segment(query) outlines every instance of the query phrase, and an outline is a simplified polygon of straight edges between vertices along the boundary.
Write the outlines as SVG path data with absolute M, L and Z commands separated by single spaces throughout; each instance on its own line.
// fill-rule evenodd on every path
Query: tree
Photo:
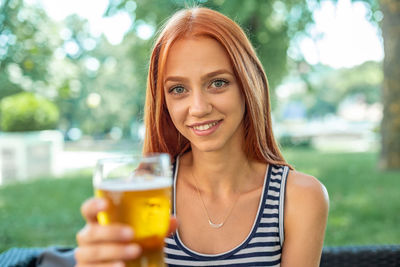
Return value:
M 383 114 L 383 118 L 381 126 L 382 144 L 380 166 L 385 169 L 400 169 L 400 26 L 400 1 L 396 0 L 378 0 L 384 17 L 381 25 L 384 42 L 384 49 L 385 55 L 383 67 L 384 75 L 384 80 L 382 90 L 382 99 L 384 107 Z
M 47 82 L 48 66 L 53 54 L 53 50 L 60 44 L 54 24 L 50 23 L 48 18 L 43 10 L 35 6 L 28 5 L 22 0 L 5 0 L 0 3 L 0 82 L 1 86 L 0 91 L 0 98 L 23 91 L 37 91 L 45 87 Z
M 383 19 L 380 24 L 384 45 L 383 80 L 382 89 L 383 117 L 381 125 L 381 144 L 380 167 L 383 169 L 400 169 L 400 29 L 398 25 L 400 25 L 400 0 L 352 0 L 355 1 L 363 1 L 368 3 L 371 7 L 372 11 L 379 10 L 383 13 Z

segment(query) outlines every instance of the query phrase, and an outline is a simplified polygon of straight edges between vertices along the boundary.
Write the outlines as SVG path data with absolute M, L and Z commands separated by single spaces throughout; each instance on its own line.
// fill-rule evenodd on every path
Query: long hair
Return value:
M 234 22 L 223 14 L 207 8 L 196 7 L 179 11 L 170 18 L 161 30 L 155 43 L 151 56 L 148 76 L 145 109 L 145 135 L 143 153 L 166 152 L 173 158 L 189 149 L 190 145 L 188 140 L 178 132 L 173 123 L 167 110 L 163 87 L 163 83 L 166 61 L 170 49 L 175 41 L 186 37 L 203 36 L 211 37 L 220 43 L 227 52 L 233 67 L 234 73 L 238 81 L 245 100 L 245 112 L 243 122 L 245 137 L 243 150 L 248 157 L 266 163 L 288 165 L 284 159 L 275 140 L 272 130 L 268 81 L 262 66 L 251 44 L 242 29 Z

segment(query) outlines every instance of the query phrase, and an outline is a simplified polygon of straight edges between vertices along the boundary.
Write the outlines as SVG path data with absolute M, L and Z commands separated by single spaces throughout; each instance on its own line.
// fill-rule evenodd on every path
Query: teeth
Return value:
M 196 130 L 198 130 L 203 131 L 208 129 L 216 125 L 219 122 L 215 122 L 211 123 L 202 125 L 194 126 L 192 127 Z

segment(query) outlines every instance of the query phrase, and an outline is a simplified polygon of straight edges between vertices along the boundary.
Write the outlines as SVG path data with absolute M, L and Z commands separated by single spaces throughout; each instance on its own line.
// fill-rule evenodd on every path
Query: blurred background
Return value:
M 158 29 L 166 19 L 178 9 L 196 4 L 217 10 L 232 18 L 244 28 L 265 68 L 271 89 L 274 130 L 287 160 L 298 170 L 314 175 L 322 181 L 329 191 L 331 203 L 325 246 L 364 244 L 400 244 L 400 202 L 397 195 L 400 185 L 400 19 L 400 3 L 396 0 L 339 0 L 335 1 L 301 0 L 282 1 L 278 0 L 135 0 L 0 0 L 0 252 L 12 247 L 75 246 L 75 234 L 84 224 L 79 211 L 81 203 L 92 195 L 91 175 L 96 159 L 114 155 L 140 153 L 144 133 L 143 110 L 148 62 L 153 41 Z

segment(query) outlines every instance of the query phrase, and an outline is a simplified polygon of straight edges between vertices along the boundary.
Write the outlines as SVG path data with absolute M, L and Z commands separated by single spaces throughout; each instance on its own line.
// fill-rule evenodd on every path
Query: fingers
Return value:
M 170 221 L 168 233 L 167 235 L 169 235 L 173 234 L 176 230 L 178 226 L 178 222 L 176 218 L 177 217 L 171 216 Z
M 75 255 L 77 266 L 84 267 L 94 266 L 98 267 L 105 266 L 103 267 L 112 266 L 125 266 L 123 261 L 137 258 L 141 253 L 141 247 L 137 244 L 128 243 L 133 241 L 134 233 L 132 229 L 127 225 L 115 223 L 110 225 L 104 226 L 94 223 L 88 223 L 83 229 L 78 232 L 77 237 L 77 242 L 79 247 L 75 250 Z
M 113 262 L 122 262 L 122 261 L 134 259 L 140 256 L 141 252 L 140 246 L 136 244 L 126 244 L 106 243 L 102 243 L 104 244 L 99 244 L 87 246 L 82 246 L 78 247 L 75 251 L 75 258 L 77 262 L 88 264 L 92 263 Z
M 76 263 L 78 264 L 74 266 L 77 267 L 126 267 L 126 266 L 123 261 L 113 261 L 115 262 L 101 263 L 95 263 L 97 264 L 89 263 L 88 264 Z
M 78 267 L 82 267 L 95 266 L 99 267 L 120 266 L 125 266 L 123 261 L 134 259 L 140 256 L 142 251 L 140 246 L 130 242 L 133 242 L 134 232 L 129 225 L 118 223 L 114 223 L 105 226 L 97 224 L 97 216 L 98 212 L 103 211 L 107 209 L 108 203 L 106 199 L 98 198 L 93 198 L 88 200 L 82 205 L 81 210 L 83 217 L 86 219 L 87 223 L 85 227 L 79 231 L 76 237 L 78 245 L 78 247 L 75 251 L 75 256 Z M 171 217 L 168 234 L 170 234 L 177 230 L 178 223 L 176 217 Z
M 77 243 L 80 245 L 90 244 L 102 242 L 129 242 L 133 240 L 134 235 L 133 231 L 129 226 L 122 224 L 114 224 L 106 226 L 102 226 L 98 224 L 87 224 L 84 228 L 79 231 L 77 235 Z
M 81 212 L 83 216 L 88 223 L 92 223 L 97 222 L 97 216 L 98 212 L 103 211 L 107 209 L 108 203 L 105 199 L 101 198 L 90 198 L 83 203 L 81 207 Z

